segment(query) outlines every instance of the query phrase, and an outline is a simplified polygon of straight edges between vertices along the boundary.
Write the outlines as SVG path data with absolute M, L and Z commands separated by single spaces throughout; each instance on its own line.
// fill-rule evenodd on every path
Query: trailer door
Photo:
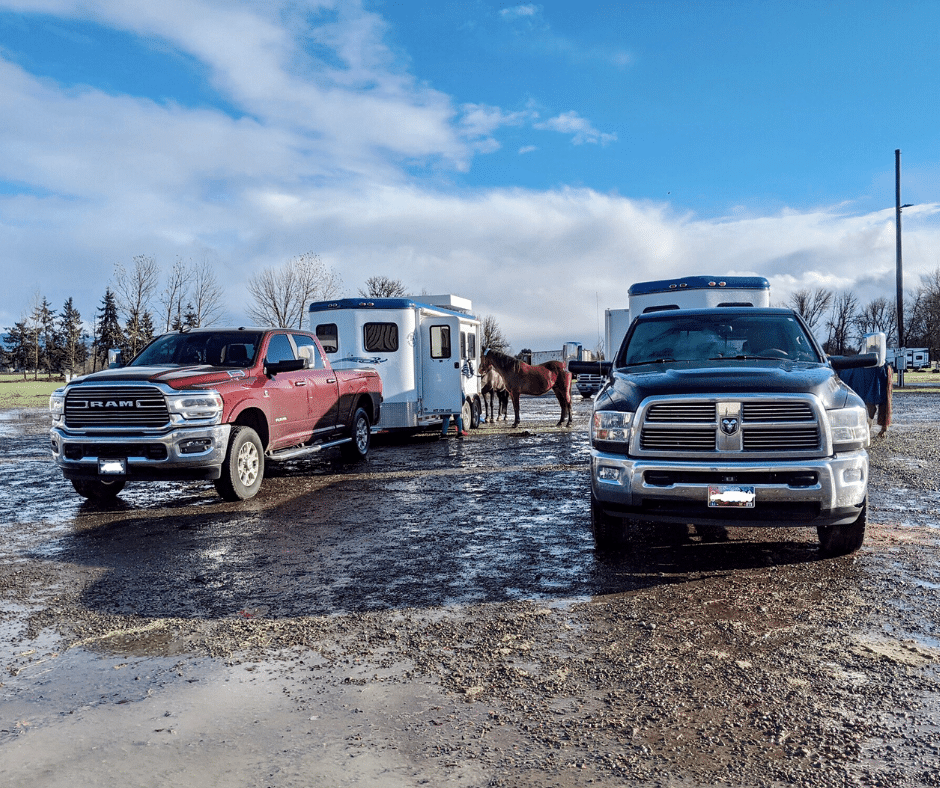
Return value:
M 421 362 L 423 389 L 422 410 L 424 415 L 443 415 L 460 413 L 462 405 L 461 388 L 460 322 L 458 317 L 426 315 L 421 320 Z

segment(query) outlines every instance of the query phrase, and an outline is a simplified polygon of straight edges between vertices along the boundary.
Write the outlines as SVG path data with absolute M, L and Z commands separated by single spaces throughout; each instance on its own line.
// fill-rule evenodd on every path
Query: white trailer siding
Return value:
M 480 404 L 479 361 L 481 328 L 479 319 L 469 313 L 470 301 L 454 295 L 421 297 L 421 301 L 410 298 L 343 299 L 309 304 L 310 329 L 317 333 L 333 367 L 339 369 L 367 366 L 375 368 L 383 380 L 383 401 L 378 429 L 414 429 L 439 424 L 443 414 L 464 411 L 468 400 L 478 413 Z M 441 356 L 440 336 L 448 337 L 450 346 L 447 357 Z

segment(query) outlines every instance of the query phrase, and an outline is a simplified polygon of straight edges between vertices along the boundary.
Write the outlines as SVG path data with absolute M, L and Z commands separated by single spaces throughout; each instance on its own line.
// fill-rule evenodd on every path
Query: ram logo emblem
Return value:
M 738 418 L 732 417 L 726 417 L 721 419 L 720 426 L 723 433 L 730 436 L 735 434 L 738 430 L 739 424 Z

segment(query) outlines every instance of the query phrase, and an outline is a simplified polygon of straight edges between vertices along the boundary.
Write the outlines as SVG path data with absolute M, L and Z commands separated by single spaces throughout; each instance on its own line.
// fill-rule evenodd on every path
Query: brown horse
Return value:
M 520 422 L 519 399 L 521 394 L 539 396 L 551 390 L 555 393 L 561 408 L 561 416 L 556 426 L 561 426 L 567 417 L 567 427 L 572 424 L 572 414 L 570 392 L 571 376 L 563 362 L 553 360 L 537 365 L 530 365 L 509 355 L 488 348 L 484 351 L 481 361 L 481 374 L 493 367 L 503 376 L 513 402 L 515 419 L 513 426 L 518 426 Z
M 506 421 L 508 408 L 509 394 L 504 379 L 491 364 L 485 372 L 481 372 L 481 389 L 485 410 L 486 421 L 496 421 L 501 417 Z M 494 396 L 497 400 L 498 408 L 494 409 Z

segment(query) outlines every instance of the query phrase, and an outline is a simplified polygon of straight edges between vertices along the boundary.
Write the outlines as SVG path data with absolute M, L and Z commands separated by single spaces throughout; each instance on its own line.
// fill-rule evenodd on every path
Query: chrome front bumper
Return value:
M 626 456 L 591 450 L 592 494 L 603 508 L 614 514 L 638 519 L 693 522 L 697 519 L 758 526 L 833 525 L 854 522 L 866 497 L 869 467 L 868 453 L 863 450 L 820 459 L 780 462 L 757 461 L 714 464 L 703 462 L 678 462 L 632 459 Z M 709 488 L 724 481 L 753 486 L 755 495 L 754 509 L 735 509 L 708 506 Z M 814 474 L 814 484 L 761 483 L 751 484 L 746 479 L 774 473 Z M 714 481 L 681 481 L 669 484 L 650 484 L 647 480 L 649 474 L 662 477 L 708 477 Z
M 158 434 L 115 434 L 101 435 L 68 431 L 60 427 L 52 427 L 50 431 L 52 457 L 68 479 L 98 478 L 100 458 L 118 458 L 126 460 L 127 466 L 126 478 L 144 480 L 179 479 L 218 479 L 225 458 L 231 429 L 229 424 L 199 427 L 189 427 Z

